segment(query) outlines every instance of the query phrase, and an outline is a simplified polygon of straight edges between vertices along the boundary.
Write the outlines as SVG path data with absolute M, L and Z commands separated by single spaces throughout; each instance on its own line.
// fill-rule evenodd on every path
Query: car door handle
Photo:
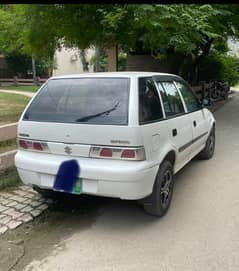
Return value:
M 172 135 L 175 136 L 177 135 L 177 129 L 173 129 L 172 131 Z
M 193 121 L 193 122 L 194 127 L 198 126 L 197 125 L 196 121 Z

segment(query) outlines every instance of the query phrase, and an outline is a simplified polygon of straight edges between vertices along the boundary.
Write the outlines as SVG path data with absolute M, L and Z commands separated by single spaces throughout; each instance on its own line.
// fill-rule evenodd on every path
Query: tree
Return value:
M 43 55 L 45 59 L 51 57 L 53 57 L 55 45 L 51 47 L 51 50 L 49 50 L 50 47 L 48 42 L 45 47 L 44 45 L 44 50 L 38 50 L 38 47 L 36 45 L 36 39 L 31 38 L 32 33 L 31 29 L 32 25 L 29 17 L 27 5 L 5 5 L 0 8 L 0 51 L 6 54 L 10 53 L 14 53 L 26 55 L 31 56 L 32 67 L 33 79 L 35 84 L 37 84 L 36 73 L 36 58 Z
M 227 82 L 231 85 L 236 85 L 239 81 L 239 58 L 233 55 L 223 54 L 218 52 L 212 49 L 208 56 L 204 58 L 201 62 L 199 66 L 199 79 L 202 81 L 209 81 L 214 80 Z
M 80 56 L 83 67 L 83 71 L 85 72 L 89 72 L 88 61 L 87 63 L 86 56 L 86 51 L 84 50 L 80 50 Z
M 108 48 L 118 43 L 124 39 L 129 41 L 128 34 L 130 30 L 128 23 L 131 14 L 133 10 L 130 13 L 126 6 L 116 5 L 62 5 L 59 4 L 55 5 L 29 5 L 27 8 L 27 13 L 31 22 L 30 40 L 39 51 L 43 50 L 45 42 L 55 45 L 64 44 L 65 47 L 77 47 L 82 50 L 91 46 L 103 48 Z M 113 17 L 115 13 L 117 17 Z M 84 58 L 81 58 L 84 63 Z
M 107 5 L 99 4 L 73 4 L 69 5 L 63 4 L 37 4 L 33 5 L 19 5 L 23 11 L 26 25 L 22 34 L 21 34 L 25 49 L 28 48 L 36 55 L 53 55 L 55 49 L 63 44 L 67 47 L 77 47 L 82 50 L 91 46 L 95 46 L 105 49 L 116 45 L 121 48 L 126 52 L 147 52 L 159 60 L 166 58 L 170 59 L 171 68 L 174 73 L 179 73 L 191 81 L 197 81 L 197 71 L 200 63 L 209 53 L 212 48 L 218 51 L 226 51 L 226 43 L 228 35 L 237 37 L 239 28 L 239 9 L 237 5 L 225 5 L 173 4 L 168 5 L 156 4 L 145 4 L 141 5 L 129 4 L 111 4 Z M 188 75 L 189 70 L 194 71 Z
M 172 62 L 172 66 L 177 67 L 176 74 L 183 70 L 183 65 L 189 66 L 189 70 L 193 70 L 192 74 L 188 79 L 192 81 L 196 80 L 195 75 L 200 61 L 210 52 L 211 48 L 226 42 L 228 35 L 233 34 L 233 30 L 236 26 L 232 24 L 234 17 L 238 15 L 234 13 L 232 9 L 225 5 L 196 5 L 178 4 L 176 5 L 143 5 L 137 10 L 138 24 L 135 25 L 139 42 L 138 43 L 142 51 L 148 51 L 157 58 L 174 56 L 176 61 Z M 178 62 L 178 56 L 181 56 L 181 60 Z
M 17 6 L 13 5 L 2 6 L 0 10 L 0 27 L 1 31 L 0 36 L 0 48 L 1 52 L 5 53 L 16 52 L 21 52 L 26 54 L 30 54 L 32 56 L 32 60 L 33 78 L 36 84 L 36 74 L 35 59 L 33 54 L 30 49 L 26 39 L 27 27 L 27 23 L 24 17 L 24 11 L 21 5 Z
M 100 71 L 100 61 L 101 51 L 99 47 L 95 47 L 95 71 L 98 72 Z

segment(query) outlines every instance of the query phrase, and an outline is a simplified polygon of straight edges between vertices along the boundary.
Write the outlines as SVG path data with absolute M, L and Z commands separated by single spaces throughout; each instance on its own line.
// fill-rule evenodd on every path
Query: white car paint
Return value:
M 209 133 L 215 120 L 211 112 L 206 108 L 189 113 L 184 102 L 185 114 L 167 119 L 163 110 L 163 120 L 139 126 L 138 77 L 144 77 L 159 76 L 180 78 L 174 75 L 144 72 L 118 72 L 116 73 L 92 73 L 54 77 L 48 80 L 45 84 L 52 80 L 58 79 L 94 77 L 124 77 L 130 79 L 129 105 L 128 112 L 128 125 L 104 125 L 73 123 L 64 123 L 29 121 L 23 120 L 23 116 L 32 102 L 44 86 L 39 89 L 25 109 L 19 121 L 18 130 L 18 137 L 47 143 L 49 149 L 45 151 L 38 151 L 26 150 L 19 148 L 15 158 L 16 167 L 23 182 L 30 185 L 35 185 L 41 188 L 52 189 L 57 172 L 62 162 L 72 159 L 77 159 L 81 169 L 80 176 L 82 180 L 82 193 L 102 196 L 115 197 L 123 199 L 141 199 L 152 193 L 153 186 L 160 164 L 169 152 L 175 152 L 174 174 L 178 171 L 204 148 Z M 146 159 L 142 161 L 134 161 L 94 158 L 90 157 L 90 149 L 92 145 L 123 147 L 144 147 Z M 179 151 L 180 147 L 187 145 L 202 134 L 206 134 L 183 151 Z M 69 155 L 64 151 L 67 146 L 73 151 Z M 177 129 L 178 135 L 172 136 L 172 129 Z M 193 121 L 197 121 L 197 127 L 193 129 Z

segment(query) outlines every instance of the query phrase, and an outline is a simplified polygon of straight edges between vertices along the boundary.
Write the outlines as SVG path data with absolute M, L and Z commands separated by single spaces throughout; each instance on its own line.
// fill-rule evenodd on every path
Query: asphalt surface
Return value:
M 35 257 L 33 261 L 26 266 L 25 270 L 62 271 L 80 270 L 89 271 L 117 271 L 122 270 L 127 271 L 152 270 L 169 271 L 173 270 L 196 271 L 222 270 L 233 271 L 239 270 L 239 176 L 239 94 L 235 98 L 214 113 L 217 121 L 216 128 L 216 149 L 214 157 L 208 161 L 193 160 L 175 176 L 175 188 L 172 203 L 168 213 L 165 217 L 158 219 L 147 215 L 135 204 L 129 201 L 109 200 L 99 208 L 93 221 L 82 228 L 79 223 L 87 217 L 87 215 L 77 217 L 79 228 L 75 227 L 73 234 L 69 237 L 62 239 L 52 251 L 42 258 Z

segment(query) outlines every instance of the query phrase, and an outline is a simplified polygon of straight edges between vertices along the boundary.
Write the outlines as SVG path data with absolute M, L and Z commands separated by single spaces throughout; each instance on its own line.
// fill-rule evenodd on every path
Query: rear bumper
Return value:
M 73 156 L 56 155 L 19 150 L 15 157 L 15 163 L 21 179 L 25 184 L 36 185 L 42 188 L 52 189 L 54 184 L 55 177 L 62 162 L 71 159 L 76 159 L 80 166 L 80 176 L 82 179 L 82 194 L 88 194 L 125 199 L 141 199 L 148 195 L 152 192 L 153 185 L 158 169 L 158 165 L 153 165 L 146 161 L 124 161 L 99 159 L 72 157 Z

